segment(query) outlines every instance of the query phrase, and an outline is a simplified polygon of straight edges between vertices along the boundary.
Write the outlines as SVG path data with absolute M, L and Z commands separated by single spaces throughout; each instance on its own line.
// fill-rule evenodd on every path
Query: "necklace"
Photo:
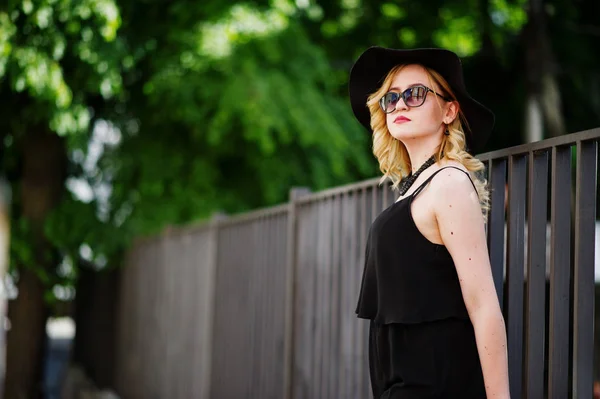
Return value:
M 412 173 L 406 177 L 402 179 L 401 184 L 399 191 L 400 196 L 403 196 L 406 192 L 413 184 L 420 174 L 427 168 L 435 163 L 435 157 L 432 155 L 428 160 L 424 162 L 418 170 L 414 173 Z

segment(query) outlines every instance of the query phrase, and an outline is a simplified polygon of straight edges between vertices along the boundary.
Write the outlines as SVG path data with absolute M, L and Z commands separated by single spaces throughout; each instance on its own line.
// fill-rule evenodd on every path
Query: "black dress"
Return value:
M 433 243 L 424 237 L 417 228 L 410 212 L 411 202 L 438 172 L 446 168 L 442 168 L 433 174 L 411 194 L 387 208 L 372 222 L 367 241 L 365 266 L 356 313 L 359 318 L 370 319 L 369 346 L 369 366 L 372 390 L 375 399 L 442 398 L 480 399 L 486 397 L 482 373 L 473 328 L 467 313 L 454 263 L 445 246 Z

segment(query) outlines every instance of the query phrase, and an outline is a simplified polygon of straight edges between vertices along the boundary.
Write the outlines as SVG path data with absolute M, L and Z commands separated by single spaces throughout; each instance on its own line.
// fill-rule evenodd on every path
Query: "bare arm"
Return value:
M 484 222 L 476 192 L 465 174 L 454 169 L 449 169 L 440 173 L 445 175 L 443 179 L 433 179 L 436 183 L 434 188 L 436 196 L 442 200 L 436 201 L 434 209 L 441 238 L 452 257 L 457 271 L 465 304 L 475 331 L 476 341 L 484 378 L 487 398 L 509 398 L 508 368 L 505 326 L 494 285 L 485 236 Z

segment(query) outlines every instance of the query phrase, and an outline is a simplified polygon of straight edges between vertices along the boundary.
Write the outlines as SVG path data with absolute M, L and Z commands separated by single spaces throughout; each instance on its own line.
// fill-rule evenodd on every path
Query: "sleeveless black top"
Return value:
M 464 302 L 454 262 L 445 246 L 433 243 L 423 236 L 415 225 L 410 209 L 412 201 L 438 172 L 450 167 L 460 170 L 470 177 L 466 171 L 449 165 L 435 172 L 410 195 L 396 202 L 386 209 L 373 221 L 367 238 L 365 264 L 359 298 L 356 313 L 359 318 L 371 319 L 378 324 L 402 323 L 409 324 L 451 318 L 468 319 L 468 315 Z

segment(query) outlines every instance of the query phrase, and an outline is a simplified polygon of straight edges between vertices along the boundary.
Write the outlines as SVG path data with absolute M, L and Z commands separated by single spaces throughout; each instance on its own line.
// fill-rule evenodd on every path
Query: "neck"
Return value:
M 423 138 L 419 140 L 408 140 L 404 143 L 410 158 L 412 173 L 416 172 L 436 151 L 441 144 L 441 140 L 436 137 L 430 138 Z

